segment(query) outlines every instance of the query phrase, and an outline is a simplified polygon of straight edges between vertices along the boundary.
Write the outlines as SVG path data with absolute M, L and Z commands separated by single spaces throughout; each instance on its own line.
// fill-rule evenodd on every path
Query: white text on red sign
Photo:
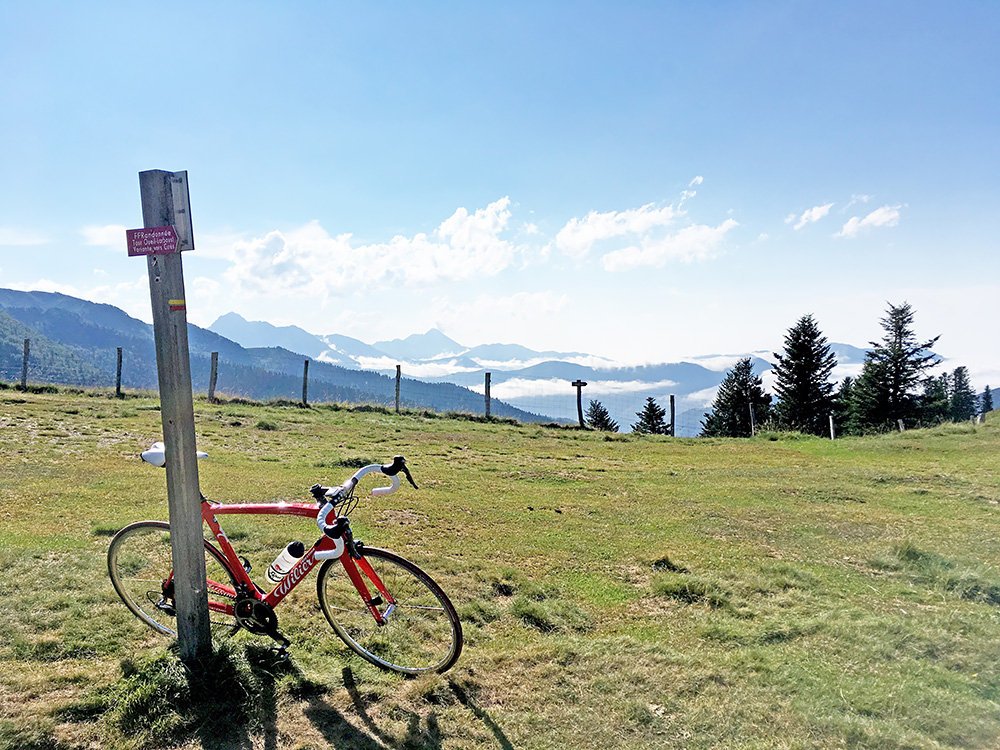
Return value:
M 129 257 L 177 253 L 178 241 L 178 236 L 173 226 L 163 226 L 150 228 L 126 230 L 126 235 Z

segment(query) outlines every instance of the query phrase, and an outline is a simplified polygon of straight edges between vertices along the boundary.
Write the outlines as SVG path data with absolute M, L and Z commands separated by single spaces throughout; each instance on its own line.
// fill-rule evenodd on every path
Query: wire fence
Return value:
M 577 425 L 594 400 L 604 407 L 621 432 L 630 432 L 650 397 L 664 410 L 669 425 L 673 395 L 673 434 L 680 437 L 698 436 L 711 399 L 704 394 L 672 394 L 669 383 L 570 380 L 564 377 L 528 378 L 505 372 L 471 371 L 421 377 L 408 375 L 405 365 L 397 367 L 395 375 L 368 371 L 344 370 L 319 361 L 295 357 L 269 363 L 262 377 L 261 367 L 220 360 L 218 352 L 191 354 L 192 390 L 211 399 L 287 400 L 310 404 L 335 402 L 351 405 L 373 405 L 387 408 L 470 413 L 527 422 L 551 422 Z M 29 339 L 24 340 L 23 349 L 0 358 L 0 381 L 20 388 L 47 383 L 112 390 L 120 398 L 123 388 L 156 391 L 158 383 L 154 365 L 147 354 L 119 347 L 101 355 L 99 366 L 85 372 L 56 367 L 46 351 L 32 352 Z
M 599 402 L 617 424 L 620 432 L 629 432 L 638 420 L 648 398 L 653 398 L 657 405 L 666 411 L 666 421 L 670 419 L 670 398 L 674 396 L 674 435 L 684 437 L 698 436 L 702 428 L 701 421 L 709 405 L 701 394 L 694 397 L 673 393 L 669 387 L 653 383 L 602 381 L 589 381 L 578 390 L 573 383 L 580 382 L 565 378 L 532 379 L 522 378 L 503 379 L 503 373 L 493 372 L 490 379 L 490 395 L 495 404 L 497 400 L 532 414 L 545 415 L 555 421 L 578 424 L 581 409 L 585 416 L 592 400 Z M 457 385 L 485 396 L 486 382 L 482 373 L 458 373 L 448 376 L 449 380 Z

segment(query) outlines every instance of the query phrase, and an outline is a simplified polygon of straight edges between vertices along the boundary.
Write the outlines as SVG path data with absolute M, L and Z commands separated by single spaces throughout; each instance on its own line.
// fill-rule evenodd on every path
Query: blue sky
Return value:
M 331 2 L 17 3 L 0 1 L 0 138 L 5 178 L 0 185 L 0 287 L 53 290 L 112 304 L 150 320 L 145 261 L 125 255 L 124 229 L 142 226 L 137 173 L 150 168 L 189 172 L 196 250 L 184 254 L 189 320 L 204 326 L 226 312 L 375 342 L 438 328 L 465 345 L 513 341 L 538 349 L 584 351 L 628 363 L 777 348 L 798 317 L 811 312 L 829 339 L 862 346 L 877 338 L 887 302 L 913 305 L 919 337 L 941 336 L 938 349 L 950 366 L 969 365 L 975 385 L 1000 384 L 995 338 L 1000 292 L 998 265 L 1000 2 L 673 2 L 345 3 Z

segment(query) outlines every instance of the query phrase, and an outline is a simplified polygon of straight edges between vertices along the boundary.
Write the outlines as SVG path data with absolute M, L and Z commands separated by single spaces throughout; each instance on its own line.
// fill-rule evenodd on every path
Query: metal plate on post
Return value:
M 178 237 L 178 252 L 194 250 L 193 229 L 191 218 L 190 199 L 187 175 L 186 171 L 170 173 L 168 179 L 171 194 L 174 224 Z

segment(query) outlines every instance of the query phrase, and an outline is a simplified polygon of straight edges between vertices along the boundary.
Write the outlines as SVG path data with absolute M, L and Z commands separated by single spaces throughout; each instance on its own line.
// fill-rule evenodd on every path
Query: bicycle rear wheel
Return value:
M 115 590 L 126 605 L 138 618 L 155 630 L 166 635 L 176 635 L 176 612 L 172 584 L 165 585 L 171 576 L 172 562 L 169 523 L 155 521 L 144 521 L 127 526 L 117 533 L 110 544 L 107 557 L 109 574 Z M 213 636 L 222 635 L 237 626 L 234 615 L 218 611 L 227 605 L 231 608 L 236 581 L 222 553 L 206 541 L 204 544 L 211 627 Z
M 461 652 L 463 639 L 460 621 L 451 602 L 438 585 L 416 565 L 390 552 L 365 546 L 363 555 L 396 603 L 393 607 L 380 596 L 379 612 L 390 612 L 384 625 L 378 625 L 345 570 L 336 570 L 333 565 L 341 566 L 338 560 L 328 560 L 320 570 L 317 582 L 319 602 L 326 617 L 339 637 L 356 653 L 380 667 L 405 674 L 415 675 L 427 672 L 443 672 L 453 666 Z M 373 596 L 379 596 L 376 586 L 365 576 L 365 582 Z

